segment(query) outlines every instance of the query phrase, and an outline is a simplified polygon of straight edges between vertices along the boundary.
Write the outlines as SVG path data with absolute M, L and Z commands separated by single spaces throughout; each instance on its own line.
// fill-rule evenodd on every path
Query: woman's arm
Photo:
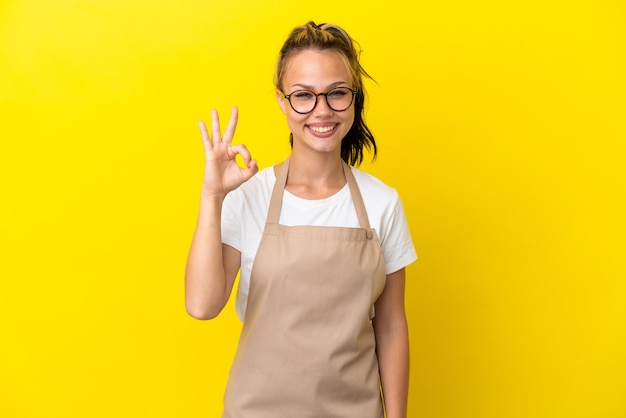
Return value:
M 210 319 L 218 315 L 228 301 L 240 263 L 240 252 L 229 246 L 222 244 L 221 229 L 221 217 L 222 205 L 226 194 L 235 189 L 254 175 L 258 170 L 257 165 L 244 145 L 231 145 L 238 118 L 238 109 L 233 108 L 230 121 L 223 135 L 221 133 L 217 111 L 212 110 L 212 132 L 210 136 L 204 123 L 200 124 L 205 154 L 205 169 L 198 220 L 188 257 L 185 276 L 185 303 L 187 312 L 192 316 L 199 319 Z M 243 158 L 246 167 L 239 167 L 235 159 L 238 154 Z
M 387 418 L 406 418 L 407 414 L 409 374 L 409 351 L 408 328 L 404 303 L 405 281 L 405 270 L 404 268 L 388 275 L 384 290 L 375 305 L 375 316 L 373 322 L 376 338 L 377 350 L 384 401 Z
M 221 233 L 221 211 L 223 199 L 213 199 L 202 196 L 198 220 L 187 261 L 185 276 L 185 303 L 188 314 L 197 319 L 207 320 L 216 317 L 221 311 L 229 299 L 237 272 L 240 266 L 240 252 L 232 247 L 222 244 Z

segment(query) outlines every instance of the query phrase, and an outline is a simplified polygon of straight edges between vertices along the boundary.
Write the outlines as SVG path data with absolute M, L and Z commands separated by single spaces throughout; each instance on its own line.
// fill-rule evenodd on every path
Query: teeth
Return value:
M 317 127 L 309 126 L 310 129 L 317 133 L 325 133 L 330 131 L 334 129 L 336 127 L 333 125 L 331 126 L 321 127 Z

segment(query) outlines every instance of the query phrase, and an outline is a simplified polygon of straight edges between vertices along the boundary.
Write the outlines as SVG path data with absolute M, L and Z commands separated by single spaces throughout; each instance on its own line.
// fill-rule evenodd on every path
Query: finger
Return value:
M 250 153 L 246 147 L 242 144 L 236 144 L 229 147 L 231 155 L 233 158 L 238 154 L 241 156 L 244 161 L 244 162 L 247 167 L 252 158 Z
M 230 120 L 222 138 L 223 142 L 230 144 L 233 140 L 238 120 L 238 111 L 237 107 L 233 107 L 231 111 L 231 116 Z
M 210 139 L 206 125 L 204 121 L 199 121 L 199 126 L 201 133 L 203 144 L 206 150 L 207 149 L 211 147 L 211 144 Z
M 203 121 L 199 121 L 199 126 L 203 140 L 210 141 L 210 136 L 208 132 L 208 129 L 205 122 Z
M 256 160 L 252 159 L 251 155 L 249 151 L 245 145 L 241 144 L 237 144 L 229 147 L 233 159 L 238 153 L 244 161 L 245 167 L 240 169 L 243 177 L 243 181 L 247 181 L 249 179 L 258 172 L 258 166 Z
M 211 110 L 212 120 L 212 140 L 214 144 L 217 143 L 221 142 L 221 136 L 219 118 L 217 110 L 213 109 Z
M 259 169 L 258 168 L 257 161 L 253 159 L 248 163 L 247 170 L 244 170 L 245 181 L 246 181 L 252 177 L 253 175 L 257 173 Z

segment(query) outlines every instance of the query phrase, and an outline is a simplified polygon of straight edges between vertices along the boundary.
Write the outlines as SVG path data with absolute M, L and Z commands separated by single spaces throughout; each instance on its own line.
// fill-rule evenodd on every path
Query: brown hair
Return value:
M 358 60 L 360 51 L 355 47 L 359 44 L 351 38 L 341 27 L 331 24 L 322 24 L 318 25 L 311 21 L 306 24 L 293 29 L 280 51 L 275 74 L 274 81 L 276 88 L 282 92 L 282 83 L 288 60 L 298 52 L 309 49 L 326 50 L 330 49 L 338 52 L 344 59 L 350 71 L 353 84 L 352 88 L 357 91 L 354 102 L 355 117 L 352 127 L 342 140 L 341 149 L 341 158 L 347 163 L 353 166 L 358 165 L 363 161 L 363 148 L 373 151 L 373 161 L 377 153 L 377 148 L 374 137 L 364 121 L 365 90 L 363 84 L 363 76 L 374 80 L 363 68 Z M 293 147 L 293 134 L 290 134 L 290 142 Z

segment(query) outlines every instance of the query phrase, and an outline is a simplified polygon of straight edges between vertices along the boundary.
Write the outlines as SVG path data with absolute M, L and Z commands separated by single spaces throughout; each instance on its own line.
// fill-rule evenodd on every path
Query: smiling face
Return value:
M 282 94 L 288 95 L 299 90 L 308 90 L 315 93 L 325 93 L 337 87 L 344 87 L 353 88 L 351 74 L 345 60 L 338 51 L 330 49 L 324 50 L 306 49 L 295 54 L 288 60 L 282 81 L 283 92 L 277 91 L 278 102 L 283 112 L 286 116 L 288 125 L 293 135 L 293 152 L 312 152 L 325 153 L 339 156 L 341 149 L 341 141 L 349 131 L 354 121 L 354 104 L 344 111 L 338 112 L 331 109 L 328 105 L 324 96 L 319 96 L 315 107 L 310 113 L 302 114 L 296 113 Z

